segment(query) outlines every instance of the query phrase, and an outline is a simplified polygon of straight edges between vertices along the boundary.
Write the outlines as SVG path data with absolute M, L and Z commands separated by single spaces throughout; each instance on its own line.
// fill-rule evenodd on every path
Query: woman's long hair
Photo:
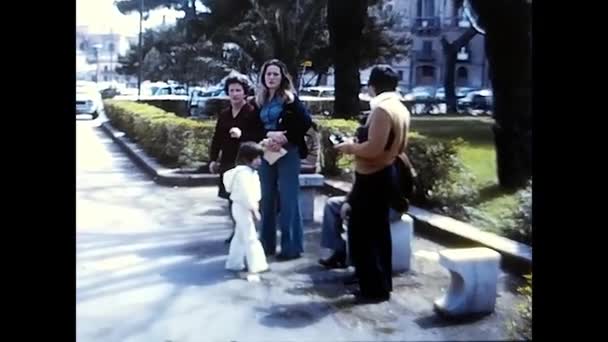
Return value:
M 269 101 L 269 90 L 265 83 L 265 74 L 268 67 L 269 66 L 273 65 L 278 67 L 280 71 L 281 77 L 281 82 L 277 90 L 276 95 L 281 96 L 285 99 L 285 91 L 288 90 L 292 92 L 295 96 L 296 92 L 290 73 L 289 75 L 286 65 L 278 59 L 272 59 L 265 62 L 261 68 L 261 72 L 259 76 L 258 84 L 256 92 L 256 102 L 259 107 L 261 107 Z

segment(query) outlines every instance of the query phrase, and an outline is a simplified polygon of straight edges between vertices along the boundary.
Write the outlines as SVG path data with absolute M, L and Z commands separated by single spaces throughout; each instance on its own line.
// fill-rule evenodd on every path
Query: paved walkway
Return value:
M 354 306 L 351 297 L 346 295 L 340 280 L 348 274 L 343 271 L 325 271 L 315 263 L 319 255 L 319 223 L 308 225 L 305 232 L 305 253 L 303 258 L 288 262 L 269 261 L 273 272 L 264 274 L 260 283 L 251 283 L 223 269 L 228 247 L 222 241 L 228 236 L 230 224 L 224 202 L 218 199 L 214 188 L 169 188 L 156 185 L 135 167 L 131 162 L 97 127 L 97 121 L 77 120 L 77 338 L 79 342 L 226 341 L 312 341 L 495 340 L 508 338 L 505 324 L 519 299 L 512 292 L 515 282 L 510 275 L 502 274 L 497 309 L 494 314 L 474 321 L 454 323 L 441 320 L 433 314 L 432 303 L 449 285 L 449 274 L 437 264 L 435 251 L 443 247 L 417 236 L 414 242 L 415 259 L 413 271 L 394 277 L 395 290 L 391 302 L 374 305 Z M 317 200 L 319 210 L 325 199 L 321 195 Z M 321 213 L 316 213 L 317 223 Z

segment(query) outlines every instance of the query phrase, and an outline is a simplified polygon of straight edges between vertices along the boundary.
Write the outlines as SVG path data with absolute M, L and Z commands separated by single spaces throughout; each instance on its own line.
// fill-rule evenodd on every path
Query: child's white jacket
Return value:
M 248 209 L 257 210 L 261 199 L 261 187 L 258 172 L 254 169 L 245 165 L 239 165 L 234 168 L 229 170 L 224 173 L 223 180 L 226 191 L 230 193 L 230 199 L 234 202 Z

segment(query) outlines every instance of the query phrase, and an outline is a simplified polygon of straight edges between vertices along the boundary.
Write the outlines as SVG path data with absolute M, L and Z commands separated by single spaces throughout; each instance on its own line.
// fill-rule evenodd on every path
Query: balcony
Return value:
M 440 17 L 418 17 L 413 19 L 412 33 L 420 35 L 438 35 L 441 31 L 441 22 Z
M 432 62 L 436 60 L 436 51 L 432 50 L 415 50 L 414 53 L 415 60 L 419 61 Z
M 442 18 L 442 26 L 445 28 L 450 28 L 454 29 L 459 28 L 467 28 L 471 27 L 469 20 L 462 16 L 455 16 L 453 17 L 446 17 Z

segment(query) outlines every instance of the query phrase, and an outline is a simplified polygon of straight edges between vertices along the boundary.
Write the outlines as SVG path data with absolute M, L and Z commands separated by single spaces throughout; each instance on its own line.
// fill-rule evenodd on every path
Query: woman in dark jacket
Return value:
M 256 94 L 256 102 L 260 109 L 260 117 L 266 132 L 266 136 L 270 141 L 266 148 L 271 151 L 280 151 L 282 147 L 287 153 L 271 165 L 264 159 L 260 168 L 260 177 L 262 188 L 262 219 L 261 238 L 262 244 L 267 255 L 274 255 L 276 251 L 276 203 L 278 194 L 280 207 L 279 218 L 279 223 L 281 231 L 281 252 L 276 258 L 285 260 L 299 258 L 303 250 L 303 242 L 302 221 L 298 198 L 299 194 L 299 177 L 301 165 L 301 159 L 305 159 L 308 153 L 305 137 L 306 133 L 311 126 L 312 120 L 307 110 L 295 95 L 295 90 L 290 76 L 284 63 L 278 60 L 275 59 L 265 62 L 261 69 L 259 85 Z
M 238 76 L 234 77 L 229 77 L 225 82 L 224 89 L 230 100 L 230 107 L 219 113 L 213 137 L 211 142 L 210 155 L 210 163 L 209 167 L 211 172 L 219 172 L 220 176 L 219 183 L 219 191 L 218 196 L 229 200 L 229 196 L 223 184 L 223 175 L 225 171 L 235 167 L 236 156 L 241 142 L 250 141 L 260 142 L 264 136 L 264 129 L 256 108 L 247 102 L 246 98 L 250 88 L 247 80 Z M 227 244 L 232 239 L 232 235 L 226 240 Z

